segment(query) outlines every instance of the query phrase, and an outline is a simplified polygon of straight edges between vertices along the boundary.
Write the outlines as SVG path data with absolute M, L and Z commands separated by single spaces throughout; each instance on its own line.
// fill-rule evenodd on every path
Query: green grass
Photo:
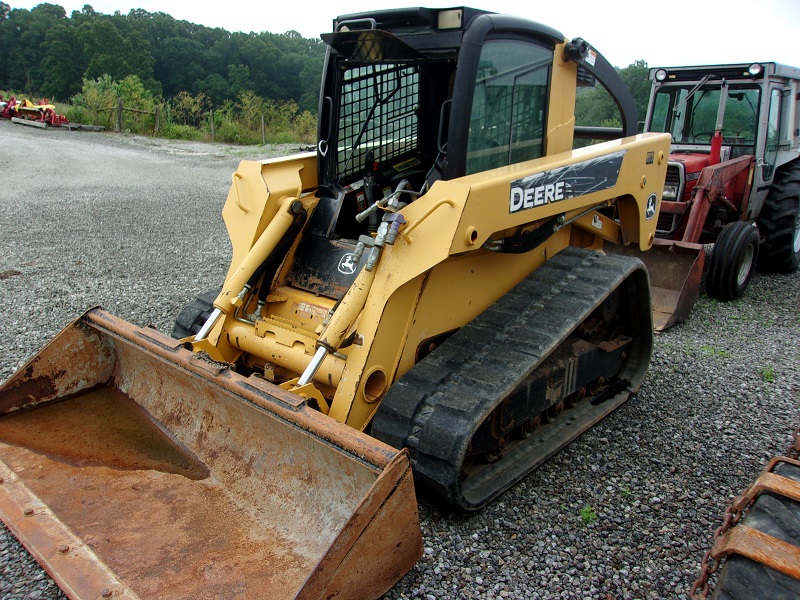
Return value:
M 709 355 L 722 358 L 731 358 L 732 354 L 720 348 L 714 346 L 708 345 L 704 345 L 700 348 L 702 352 Z
M 773 366 L 768 366 L 760 368 L 759 372 L 761 376 L 766 382 L 771 383 L 775 383 L 775 372 Z
M 586 504 L 580 511 L 580 515 L 584 523 L 588 524 L 598 519 L 596 512 L 590 504 Z

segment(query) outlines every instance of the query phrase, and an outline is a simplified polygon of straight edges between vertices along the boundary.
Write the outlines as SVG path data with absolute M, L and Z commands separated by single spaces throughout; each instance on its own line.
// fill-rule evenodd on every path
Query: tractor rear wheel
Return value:
M 776 175 L 758 219 L 758 227 L 765 237 L 758 263 L 759 268 L 766 271 L 780 273 L 792 273 L 800 267 L 800 162 L 796 161 L 782 168 Z
M 738 554 L 732 554 L 726 559 L 714 589 L 712 600 L 735 600 L 753 598 L 768 598 L 772 600 L 787 600 L 800 598 L 800 580 L 772 569 L 766 565 Z M 745 525 L 795 547 L 800 547 L 800 502 L 773 492 L 759 494 L 750 510 L 741 521 L 741 525 Z M 777 466 L 774 473 L 800 483 L 800 468 L 786 462 Z
M 707 293 L 714 298 L 724 301 L 728 301 L 740 298 L 744 293 L 751 277 L 758 253 L 759 245 L 759 234 L 757 229 L 751 222 L 737 221 L 726 225 L 720 234 L 712 252 L 706 283 Z

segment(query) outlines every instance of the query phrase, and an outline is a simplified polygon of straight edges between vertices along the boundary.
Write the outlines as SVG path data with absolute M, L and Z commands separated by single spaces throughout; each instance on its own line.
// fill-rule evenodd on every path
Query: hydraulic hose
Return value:
M 271 287 L 271 283 L 274 278 L 277 271 L 306 222 L 308 213 L 304 208 L 295 218 L 291 225 L 273 250 L 266 259 L 253 274 L 247 283 L 253 288 L 263 276 L 263 281 L 259 289 L 258 299 L 261 303 L 265 301 Z

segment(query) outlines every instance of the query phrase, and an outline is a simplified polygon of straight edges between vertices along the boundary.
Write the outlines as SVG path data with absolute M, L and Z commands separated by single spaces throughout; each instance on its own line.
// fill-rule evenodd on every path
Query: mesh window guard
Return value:
M 338 137 L 337 173 L 339 181 L 362 173 L 367 152 L 373 151 L 375 159 L 383 162 L 415 150 L 418 146 L 419 73 L 417 67 L 404 65 L 380 65 L 357 66 L 344 72 L 339 118 Z

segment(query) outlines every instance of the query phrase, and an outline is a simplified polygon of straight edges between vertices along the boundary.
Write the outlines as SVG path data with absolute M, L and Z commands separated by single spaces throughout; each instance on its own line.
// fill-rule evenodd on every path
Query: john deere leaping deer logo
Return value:
M 655 215 L 657 211 L 657 195 L 654 193 L 649 196 L 647 200 L 645 216 L 646 220 L 651 220 Z
M 346 275 L 350 275 L 354 273 L 356 269 L 357 265 L 354 254 L 350 253 L 345 253 L 341 258 L 338 265 L 338 271 Z

